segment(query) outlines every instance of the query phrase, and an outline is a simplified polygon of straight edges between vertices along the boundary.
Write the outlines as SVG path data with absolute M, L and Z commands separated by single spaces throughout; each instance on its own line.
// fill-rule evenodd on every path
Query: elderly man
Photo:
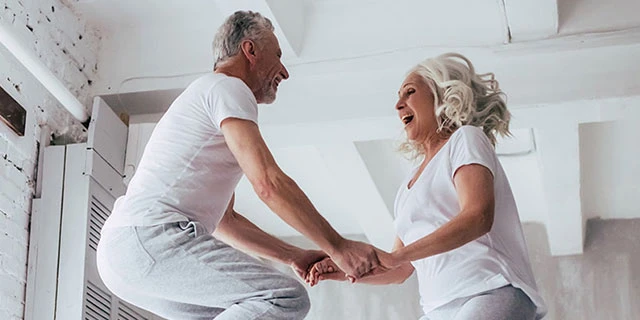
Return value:
M 317 211 L 301 189 L 277 165 L 261 136 L 257 123 L 257 104 L 274 102 L 279 82 L 290 76 L 281 61 L 281 51 L 270 21 L 258 13 L 239 11 L 230 16 L 219 29 L 213 44 L 215 60 L 214 72 L 197 79 L 177 98 L 157 125 L 147 145 L 137 171 L 130 183 L 126 194 L 117 200 L 112 214 L 103 228 L 97 255 L 100 276 L 111 291 L 126 301 L 170 319 L 303 319 L 310 306 L 305 288 L 297 281 L 284 275 L 237 249 L 289 265 L 304 279 L 311 264 L 329 255 L 348 275 L 356 279 L 380 265 L 375 248 L 367 244 L 343 239 Z M 234 189 L 244 173 L 260 199 L 282 219 L 318 245 L 323 251 L 303 250 L 288 244 L 264 232 L 234 210 Z

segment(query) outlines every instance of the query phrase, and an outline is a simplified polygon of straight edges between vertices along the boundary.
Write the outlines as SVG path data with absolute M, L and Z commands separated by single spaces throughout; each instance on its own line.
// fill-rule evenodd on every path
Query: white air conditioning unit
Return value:
M 97 272 L 95 255 L 101 229 L 112 208 L 116 198 L 124 193 L 126 189 L 123 180 L 125 154 L 128 131 L 127 127 L 115 114 L 101 98 L 95 98 L 87 143 L 46 147 L 44 152 L 42 198 L 34 200 L 31 226 L 25 319 L 30 320 L 121 320 L 163 319 L 124 302 L 111 293 L 102 282 Z

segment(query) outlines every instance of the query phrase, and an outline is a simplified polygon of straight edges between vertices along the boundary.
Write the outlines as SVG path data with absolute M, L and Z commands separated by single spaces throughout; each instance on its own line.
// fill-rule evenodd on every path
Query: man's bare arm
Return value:
M 326 251 L 332 250 L 338 245 L 342 238 L 318 212 L 307 197 L 292 179 L 285 174 L 278 166 L 262 137 L 256 124 L 250 121 L 231 118 L 223 121 L 221 126 L 228 146 L 238 161 L 248 179 L 251 183 L 256 193 L 265 204 L 282 219 Z
M 305 250 L 289 244 L 264 231 L 233 209 L 234 199 L 233 197 L 222 219 L 219 223 L 214 233 L 215 237 L 237 249 L 267 259 L 289 265 L 302 279 L 306 278 L 311 265 L 327 256 L 325 252 L 314 250 Z
M 303 250 L 287 243 L 265 232 L 243 216 L 233 210 L 234 199 L 232 199 L 222 219 L 217 226 L 213 235 L 224 242 L 242 251 L 252 253 L 260 257 L 281 263 L 288 264 L 292 263 L 295 257 L 300 255 Z
M 223 120 L 221 126 L 226 142 L 257 194 L 264 203 L 283 220 L 319 246 L 322 250 L 326 252 L 347 272 L 357 278 L 379 265 L 374 248 L 364 243 L 348 240 L 339 235 L 319 213 L 296 183 L 279 168 L 261 135 L 258 127 L 254 122 L 233 118 Z

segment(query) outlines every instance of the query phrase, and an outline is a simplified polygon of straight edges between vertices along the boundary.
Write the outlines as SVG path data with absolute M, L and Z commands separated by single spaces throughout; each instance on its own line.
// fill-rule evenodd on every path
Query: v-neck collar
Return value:
M 413 170 L 409 176 L 409 179 L 404 182 L 403 186 L 406 192 L 412 190 L 436 158 L 441 154 L 443 149 L 448 145 L 455 132 L 454 132 L 440 148 L 436 153 L 429 161 L 425 166 L 421 173 L 420 174 L 415 180 L 412 186 L 410 188 L 409 185 L 410 182 L 418 171 L 420 167 L 422 164 L 422 162 Z

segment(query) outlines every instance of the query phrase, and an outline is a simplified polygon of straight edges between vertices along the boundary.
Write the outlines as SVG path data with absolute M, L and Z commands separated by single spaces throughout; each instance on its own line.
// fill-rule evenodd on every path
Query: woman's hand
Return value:
M 324 280 L 347 281 L 347 276 L 335 263 L 331 258 L 325 258 L 325 259 L 314 264 L 311 268 L 305 281 L 311 285 L 311 286 L 315 286 L 319 281 Z
M 329 256 L 325 252 L 317 250 L 304 250 L 298 255 L 296 257 L 290 264 L 291 267 L 294 271 L 301 279 L 306 281 L 309 275 L 309 271 L 310 271 L 314 264 Z

